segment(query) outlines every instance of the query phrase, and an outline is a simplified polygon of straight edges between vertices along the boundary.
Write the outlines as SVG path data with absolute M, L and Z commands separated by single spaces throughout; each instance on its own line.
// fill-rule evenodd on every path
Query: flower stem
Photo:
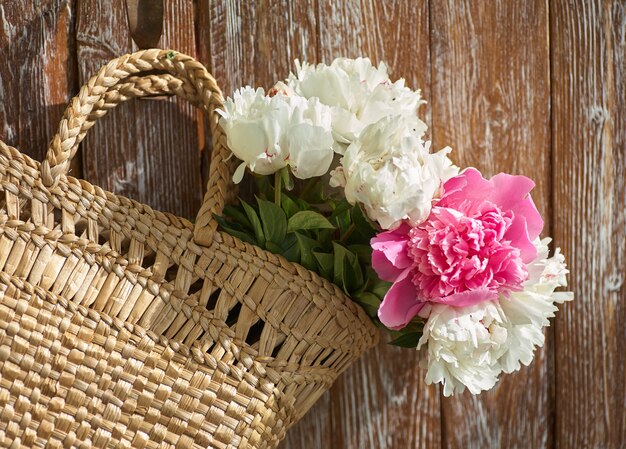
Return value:
M 274 201 L 276 205 L 281 206 L 281 202 L 282 180 L 282 175 L 279 171 L 274 174 Z
M 352 223 L 347 230 L 341 237 L 340 242 L 345 242 L 353 233 L 356 229 L 356 227 L 354 223 Z

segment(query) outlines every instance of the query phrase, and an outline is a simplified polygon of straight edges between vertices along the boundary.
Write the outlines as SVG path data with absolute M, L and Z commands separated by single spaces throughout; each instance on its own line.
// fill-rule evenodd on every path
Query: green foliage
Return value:
M 309 180 L 297 197 L 291 191 L 293 183 L 287 170 L 282 170 L 274 176 L 256 176 L 256 204 L 252 205 L 241 199 L 237 205 L 224 207 L 224 217 L 215 217 L 222 229 L 241 240 L 283 256 L 289 261 L 297 263 L 334 283 L 361 306 L 377 325 L 381 325 L 377 317 L 378 308 L 391 284 L 379 279 L 371 266 L 372 251 L 369 240 L 377 233 L 376 228 L 359 206 L 352 206 L 343 198 L 337 198 L 324 190 L 325 184 L 318 179 Z M 393 338 L 390 344 L 405 347 L 415 347 L 422 331 L 420 323 L 412 324 L 400 331 L 391 331 Z
M 407 348 L 411 348 L 415 349 L 422 335 L 422 332 L 409 332 L 401 333 L 399 332 L 400 335 L 388 343 L 388 344 L 400 347 Z
M 399 331 L 391 331 L 392 339 L 388 344 L 405 348 L 411 348 L 415 349 L 423 332 L 423 323 L 420 321 L 414 320 L 407 325 L 406 327 Z
M 325 217 L 318 212 L 306 210 L 307 211 L 298 211 L 289 218 L 287 232 L 292 232 L 300 230 L 329 229 L 335 229 L 335 226 Z
M 257 199 L 262 226 L 263 233 L 266 240 L 268 242 L 274 243 L 276 245 L 281 245 L 286 237 L 287 229 L 287 218 L 285 213 L 280 206 L 266 200 Z

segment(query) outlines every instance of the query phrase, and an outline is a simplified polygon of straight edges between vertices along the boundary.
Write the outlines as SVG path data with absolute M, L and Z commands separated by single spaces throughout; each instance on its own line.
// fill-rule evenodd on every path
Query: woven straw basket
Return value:
M 41 164 L 0 142 L 0 447 L 273 448 L 342 372 L 377 340 L 377 331 L 364 312 L 332 284 L 300 266 L 218 231 L 212 214 L 219 214 L 235 190 L 230 182 L 232 166 L 215 110 L 224 101 L 215 81 L 202 65 L 181 53 L 149 49 L 111 61 L 83 87 L 67 109 L 45 159 Z M 112 107 L 131 98 L 158 94 L 176 94 L 207 110 L 214 145 L 208 190 L 194 224 L 65 175 L 71 159 L 89 128 Z

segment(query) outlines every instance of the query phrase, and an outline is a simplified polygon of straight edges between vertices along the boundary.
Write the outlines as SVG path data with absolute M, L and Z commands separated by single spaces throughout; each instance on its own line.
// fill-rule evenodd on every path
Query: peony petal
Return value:
M 498 298 L 498 293 L 485 288 L 470 290 L 459 293 L 455 293 L 446 297 L 434 298 L 429 299 L 431 302 L 443 304 L 456 307 L 463 307 L 475 305 L 487 301 L 492 301 Z
M 383 252 L 389 261 L 397 268 L 403 269 L 411 265 L 412 261 L 407 252 L 407 246 L 408 238 L 397 238 L 397 235 L 385 236 L 379 234 L 380 238 L 377 236 L 372 239 L 372 248 L 376 251 Z M 396 234 L 392 232 L 382 233 L 385 234 Z
M 493 190 L 489 199 L 499 206 L 504 210 L 510 210 L 514 208 L 516 204 L 526 198 L 529 192 L 535 187 L 535 183 L 531 179 L 524 176 L 505 174 L 507 173 L 499 173 L 491 178 L 490 182 L 493 184 Z
M 529 194 L 536 184 L 532 180 L 524 176 L 516 176 L 503 173 L 496 175 L 489 181 L 483 178 L 479 171 L 473 168 L 469 168 L 459 175 L 447 181 L 444 185 L 444 195 L 436 206 L 454 208 L 470 216 L 477 211 L 487 203 L 494 204 L 503 211 L 511 211 L 513 216 L 513 221 L 505 236 L 513 246 L 520 249 L 523 263 L 529 263 L 537 256 L 536 249 L 532 242 L 538 237 L 544 226 L 543 220 Z
M 478 170 L 469 167 L 459 175 L 448 180 L 444 185 L 444 194 L 438 205 L 442 207 L 453 207 L 461 211 L 456 206 L 475 200 L 486 201 L 494 203 L 502 210 L 510 210 L 517 214 L 521 214 L 528 217 L 530 235 L 539 235 L 543 226 L 543 221 L 528 193 L 534 188 L 535 184 L 532 180 L 524 176 L 516 176 L 503 173 L 497 174 L 489 180 L 484 179 Z
M 539 236 L 542 231 L 544 226 L 544 222 L 532 199 L 529 194 L 527 198 L 517 204 L 512 210 L 516 217 L 522 217 L 525 219 L 528 232 L 528 236 L 529 240 L 533 241 Z
M 388 328 L 397 330 L 406 326 L 425 304 L 424 302 L 420 302 L 417 297 L 416 289 L 411 280 L 409 275 L 409 270 L 406 270 L 396 283 L 394 283 L 385 296 L 381 305 L 378 311 L 378 316 L 382 323 Z
M 467 205 L 474 201 L 479 200 L 482 202 L 489 197 L 493 189 L 493 185 L 488 181 L 482 177 L 481 173 L 476 168 L 468 168 L 458 175 L 449 179 L 444 185 L 444 194 L 437 205 L 441 207 L 447 207 L 459 210 L 464 212 Z
M 515 176 L 503 173 L 500 173 L 492 178 L 494 189 L 490 199 L 503 210 L 511 210 L 517 218 L 521 216 L 525 218 L 529 238 L 532 242 L 542 231 L 544 224 L 543 220 L 536 207 L 529 193 L 535 187 L 535 183 L 530 179 L 524 176 Z
M 246 167 L 246 163 L 244 162 L 238 166 L 233 175 L 232 179 L 234 184 L 239 184 L 241 181 L 244 175 Z
M 537 251 L 536 247 L 532 242 L 529 235 L 525 218 L 522 216 L 516 216 L 504 237 L 511 241 L 511 245 L 517 248 L 519 248 L 522 261 L 527 264 L 531 263 L 537 256 Z
M 375 271 L 380 279 L 386 281 L 391 282 L 395 282 L 398 277 L 402 274 L 404 270 L 396 267 L 387 257 L 383 251 L 374 250 L 372 253 L 372 267 Z
M 227 135 L 227 142 L 229 147 L 237 158 L 248 163 L 256 159 L 259 155 L 264 153 L 268 147 L 273 146 L 275 142 L 268 142 L 268 136 L 261 122 L 241 119 L 234 122 L 230 125 Z
M 290 157 L 289 164 L 291 165 L 294 176 L 300 179 L 306 179 L 317 176 L 322 176 L 328 172 L 334 156 L 334 152 L 332 148 L 333 140 L 330 132 L 321 127 L 311 125 L 304 123 L 300 123 L 290 128 L 288 139 L 288 145 L 291 150 L 289 156 Z
M 371 245 L 373 249 L 372 260 L 372 266 L 381 279 L 393 282 L 405 268 L 410 267 L 413 261 L 407 254 L 408 233 L 408 226 L 404 225 L 394 231 L 389 231 L 380 233 L 371 240 Z

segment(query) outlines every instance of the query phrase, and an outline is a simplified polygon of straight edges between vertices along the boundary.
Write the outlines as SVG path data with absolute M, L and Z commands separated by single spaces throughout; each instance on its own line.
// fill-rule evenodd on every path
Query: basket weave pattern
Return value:
M 276 446 L 290 425 L 297 421 L 332 383 L 341 372 L 377 341 L 377 331 L 365 313 L 334 285 L 298 265 L 218 231 L 214 218 L 235 193 L 230 177 L 233 169 L 215 109 L 222 106 L 222 94 L 204 67 L 186 55 L 150 49 L 111 61 L 82 88 L 67 110 L 45 160 L 40 164 L 0 141 L 0 445 L 16 444 L 25 446 L 270 448 Z M 212 133 L 213 152 L 206 194 L 195 224 L 106 191 L 65 174 L 83 136 L 96 121 L 119 103 L 137 96 L 175 94 L 206 109 Z

